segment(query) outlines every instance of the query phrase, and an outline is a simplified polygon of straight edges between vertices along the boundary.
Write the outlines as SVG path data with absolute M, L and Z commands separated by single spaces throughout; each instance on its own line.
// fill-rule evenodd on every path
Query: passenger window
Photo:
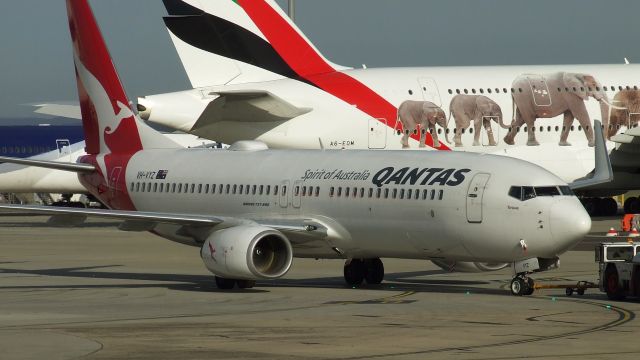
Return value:
M 256 195 L 257 189 L 257 185 L 253 185 L 252 188 L 252 195 Z
M 302 196 L 306 196 L 307 192 L 306 186 L 303 186 L 302 189 Z
M 287 186 L 283 185 L 282 188 L 282 196 L 286 196 L 287 192 Z
M 380 198 L 381 196 L 382 190 L 381 188 L 377 188 L 376 193 L 376 198 Z
M 277 195 L 278 193 L 278 185 L 274 186 L 274 195 Z
M 295 186 L 294 192 L 294 196 L 299 196 L 300 194 L 300 186 Z M 262 189 L 262 186 L 261 187 Z
M 330 189 L 329 196 L 331 197 L 335 196 L 334 195 L 335 188 L 334 187 L 330 187 Z
M 243 194 L 244 186 L 242 183 L 241 185 L 239 185 L 238 193 L 241 195 Z
M 430 200 L 435 200 L 435 198 L 436 190 L 434 189 L 431 190 Z
M 354 187 L 353 190 L 352 196 L 354 197 L 358 197 L 357 196 L 358 189 Z
M 226 188 L 226 194 L 229 194 L 230 192 L 230 188 L 231 190 L 230 184 L 226 184 L 225 190 Z
M 176 192 L 176 183 L 172 183 L 171 186 L 172 189 L 171 192 L 174 193 Z
M 259 188 L 259 195 L 263 195 L 264 189 L 264 185 L 260 185 Z M 299 185 L 296 190 L 296 192 L 299 192 Z
M 405 191 L 405 189 L 401 189 L 400 192 L 400 199 L 404 199 Z
M 204 191 L 205 193 L 209 193 L 210 186 L 211 185 L 207 184 L 205 186 L 205 191 Z
M 136 183 L 136 191 L 139 192 L 140 190 L 140 183 L 138 183 L 140 182 Z
M 422 198 L 423 200 L 427 200 L 428 196 L 428 190 L 426 189 L 423 190 Z
M 373 188 L 369 188 L 368 193 L 368 198 L 372 198 L 373 196 Z
M 218 188 L 218 193 L 221 194 L 223 193 L 223 184 L 220 184 Z
M 249 195 L 251 186 L 248 183 L 245 187 L 245 194 L 248 195 Z
M 340 187 L 338 187 L 337 192 L 337 196 L 340 197 L 341 197 L 342 193 L 342 188 Z
M 392 198 L 395 199 L 397 198 L 398 193 L 398 189 L 395 189 L 394 187 L 392 194 Z
M 198 193 L 202 193 L 202 184 L 198 184 Z
M 407 199 L 411 199 L 412 197 L 412 189 L 408 189 L 407 192 Z
M 237 191 L 237 186 L 235 183 L 232 188 L 232 194 L 235 195 Z
M 414 199 L 417 200 L 419 199 L 419 194 L 420 192 L 417 188 L 414 193 Z
M 153 191 L 154 193 L 157 192 L 158 188 L 158 183 L 154 183 L 153 186 Z
M 136 183 L 132 182 L 130 187 L 130 191 L 133 192 L 135 188 L 135 184 Z
M 151 183 L 147 183 L 147 192 L 151 192 Z
M 384 190 L 384 197 L 386 200 L 389 196 L 389 190 L 390 189 L 386 188 Z
M 315 197 L 319 197 L 320 188 L 318 185 L 315 190 Z
M 270 189 L 271 189 L 270 185 L 267 185 L 266 188 L 266 195 L 270 195 Z
M 363 198 L 364 196 L 364 188 L 360 188 L 360 197 Z
M 438 199 L 439 200 L 443 200 L 443 196 L 444 192 L 443 190 L 439 190 Z
M 141 186 L 141 192 L 145 192 L 145 183 L 142 183 Z
M 351 188 L 347 187 L 345 189 L 345 197 L 349 197 L 350 193 L 350 189 Z

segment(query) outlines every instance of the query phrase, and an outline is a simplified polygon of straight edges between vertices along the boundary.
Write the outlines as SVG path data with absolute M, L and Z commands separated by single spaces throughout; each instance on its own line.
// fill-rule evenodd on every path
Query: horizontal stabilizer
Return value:
M 310 112 L 311 108 L 300 108 L 267 91 L 254 90 L 255 91 L 249 91 L 212 92 L 209 95 L 218 97 L 210 102 L 194 125 L 193 130 L 201 129 L 219 122 L 276 122 L 285 121 Z
M 73 163 L 60 162 L 56 161 L 39 160 L 20 158 L 6 157 L 0 156 L 0 162 L 10 163 L 23 165 L 67 171 L 76 172 L 91 172 L 95 171 L 95 167 L 89 164 Z
M 74 119 L 82 119 L 81 113 L 79 105 L 47 103 L 33 105 L 37 109 L 33 111 L 36 113 L 54 116 L 63 117 Z

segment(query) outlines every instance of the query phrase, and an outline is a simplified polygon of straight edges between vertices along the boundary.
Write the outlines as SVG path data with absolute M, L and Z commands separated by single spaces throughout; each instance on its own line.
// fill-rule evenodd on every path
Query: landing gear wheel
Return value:
M 579 296 L 580 296 L 584 295 L 585 291 L 585 289 L 579 288 L 580 289 L 576 289 L 578 290 L 576 291 Z
M 365 273 L 365 267 L 364 262 L 360 259 L 351 259 L 346 262 L 344 268 L 344 277 L 346 282 L 348 286 L 359 286 L 364 281 Z
M 568 295 L 569 297 L 573 295 L 573 289 L 571 288 L 566 288 L 565 292 L 567 297 Z
M 381 283 L 384 277 L 384 266 L 382 261 L 378 257 L 373 259 L 368 259 L 364 260 L 365 273 L 364 277 L 367 283 L 373 285 L 377 285 Z
M 615 199 L 608 197 L 610 198 L 605 198 L 603 202 L 604 206 L 604 211 L 603 211 L 606 216 L 614 216 L 617 214 L 618 210 L 618 204 Z
M 525 292 L 526 285 L 524 281 L 521 277 L 517 277 L 512 280 L 510 287 L 511 293 L 516 296 L 522 296 L 526 293 Z
M 617 270 L 615 266 L 608 266 L 605 272 L 604 279 L 605 289 L 607 296 L 610 300 L 622 300 L 625 298 L 624 289 L 620 286 L 618 274 Z
M 535 289 L 535 283 L 533 279 L 531 278 L 527 278 L 526 280 L 527 288 L 524 294 L 525 295 L 531 295 L 534 293 Z
M 637 197 L 630 197 L 625 200 L 624 205 L 624 210 L 625 214 L 629 214 L 638 213 L 638 211 L 640 207 L 640 203 Z
M 255 286 L 256 282 L 255 280 L 237 280 L 236 282 L 238 286 L 238 288 L 243 289 L 247 289 L 252 288 Z
M 581 201 L 585 209 L 590 216 L 596 216 L 597 212 L 597 207 L 596 203 L 593 198 L 582 198 Z
M 233 289 L 236 283 L 236 281 L 237 280 L 224 278 L 216 276 L 215 277 L 216 286 L 220 289 L 223 290 L 228 290 Z

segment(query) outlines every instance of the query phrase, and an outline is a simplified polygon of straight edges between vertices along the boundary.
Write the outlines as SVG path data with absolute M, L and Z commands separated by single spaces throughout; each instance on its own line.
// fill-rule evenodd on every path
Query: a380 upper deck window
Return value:
M 558 196 L 563 195 L 568 196 L 572 196 L 574 195 L 572 191 L 569 186 L 542 186 L 538 187 L 524 186 L 512 186 L 509 190 L 508 195 L 519 200 L 524 201 L 534 198 L 538 196 Z

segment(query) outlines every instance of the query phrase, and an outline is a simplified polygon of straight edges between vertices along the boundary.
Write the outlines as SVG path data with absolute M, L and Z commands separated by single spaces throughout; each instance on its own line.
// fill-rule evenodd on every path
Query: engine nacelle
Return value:
M 205 242 L 201 250 L 201 256 L 207 269 L 218 276 L 231 279 L 244 279 L 249 280 L 278 278 L 286 274 L 291 267 L 293 255 L 291 244 L 281 232 L 267 227 L 259 226 L 238 226 L 220 230 L 211 234 Z
M 472 262 L 466 262 L 450 260 L 432 260 L 433 263 L 444 270 L 451 272 L 467 272 L 465 273 L 482 272 L 497 271 L 505 268 L 510 265 L 507 263 L 494 263 Z

